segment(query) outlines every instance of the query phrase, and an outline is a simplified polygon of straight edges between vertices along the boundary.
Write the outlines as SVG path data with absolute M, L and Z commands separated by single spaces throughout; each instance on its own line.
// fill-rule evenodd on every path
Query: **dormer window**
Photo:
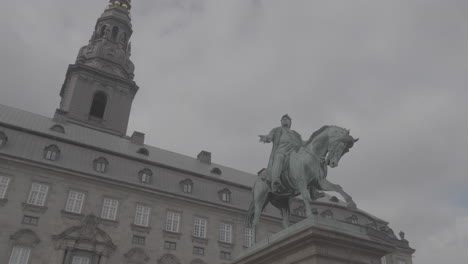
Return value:
M 217 175 L 221 175 L 222 173 L 222 171 L 218 168 L 216 167 L 212 169 L 211 172 L 212 173 Z
M 148 149 L 144 148 L 141 148 L 137 150 L 137 153 L 142 155 L 149 156 L 149 152 Z
M 109 162 L 108 162 L 105 158 L 101 157 L 93 161 L 94 170 L 101 173 L 105 173 L 107 171 Z
M 321 216 L 327 219 L 333 219 L 333 215 L 332 211 L 328 210 L 327 210 L 323 212 L 322 212 Z
M 59 125 L 53 125 L 50 129 L 50 130 L 60 133 L 64 134 L 65 132 L 65 130 L 63 126 Z
M 339 200 L 336 196 L 332 196 L 329 200 L 332 202 L 337 203 L 339 202 Z
M 90 111 L 90 117 L 96 118 L 99 119 L 103 119 L 107 102 L 107 97 L 105 93 L 103 92 L 98 92 L 94 95 Z
M 6 144 L 8 140 L 8 139 L 4 132 L 0 131 L 0 148 L 4 147 Z
M 219 192 L 219 196 L 221 200 L 222 201 L 228 203 L 232 202 L 231 201 L 231 191 L 228 189 L 226 188 L 224 189 Z
M 142 170 L 139 173 L 140 182 L 146 184 L 150 184 L 152 182 L 152 178 L 153 174 L 151 170 L 146 168 Z
M 60 149 L 55 145 L 48 145 L 44 150 L 44 159 L 52 161 L 56 161 L 59 157 L 60 153 Z
M 186 179 L 180 182 L 181 189 L 184 193 L 191 194 L 193 191 L 193 181 L 190 179 Z

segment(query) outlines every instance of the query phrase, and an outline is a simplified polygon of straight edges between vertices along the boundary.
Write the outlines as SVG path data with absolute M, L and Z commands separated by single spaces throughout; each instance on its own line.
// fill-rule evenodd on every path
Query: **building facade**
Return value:
M 129 14 L 131 7 L 131 0 L 111 0 L 96 24 L 95 29 L 88 44 L 80 49 L 75 63 L 69 66 L 60 94 L 60 106 L 52 119 L 0 104 L 0 263 L 19 264 L 140 264 L 146 263 L 177 264 L 229 263 L 235 256 L 254 243 L 254 239 L 261 240 L 282 229 L 280 215 L 273 207 L 267 207 L 258 230 L 244 229 L 245 215 L 251 199 L 250 189 L 257 176 L 211 162 L 211 153 L 202 150 L 197 157 L 190 157 L 144 144 L 144 133 L 136 132 L 127 137 L 127 128 L 132 102 L 139 88 L 133 80 L 135 67 L 130 59 L 131 49 L 130 38 L 133 32 Z M 398 239 L 386 222 L 361 210 L 348 210 L 343 202 L 334 197 L 326 195 L 313 203 L 317 216 L 354 225 L 366 226 L 376 236 L 395 245 L 395 253 L 382 258 L 382 263 L 410 264 L 413 252 L 402 234 Z M 305 218 L 302 201 L 295 200 L 291 203 L 294 223 Z

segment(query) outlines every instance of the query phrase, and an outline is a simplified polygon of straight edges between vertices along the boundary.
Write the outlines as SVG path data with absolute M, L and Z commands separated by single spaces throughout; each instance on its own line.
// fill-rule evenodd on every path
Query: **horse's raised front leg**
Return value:
M 322 180 L 320 186 L 324 191 L 333 191 L 337 192 L 344 198 L 347 203 L 348 208 L 354 209 L 358 208 L 357 207 L 351 196 L 346 193 L 340 185 L 331 183 L 326 179 Z

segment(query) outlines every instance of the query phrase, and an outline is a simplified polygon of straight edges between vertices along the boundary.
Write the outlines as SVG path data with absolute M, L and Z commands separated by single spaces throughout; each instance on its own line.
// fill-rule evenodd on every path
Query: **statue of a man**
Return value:
M 294 150 L 298 150 L 303 144 L 300 134 L 293 130 L 291 130 L 291 125 L 292 121 L 290 117 L 286 114 L 281 119 L 281 126 L 273 129 L 271 131 L 268 135 L 260 135 L 260 142 L 267 143 L 273 142 L 272 152 L 271 153 L 267 169 L 267 183 L 271 181 L 271 188 L 273 192 L 277 192 L 280 185 L 280 177 L 285 159 Z

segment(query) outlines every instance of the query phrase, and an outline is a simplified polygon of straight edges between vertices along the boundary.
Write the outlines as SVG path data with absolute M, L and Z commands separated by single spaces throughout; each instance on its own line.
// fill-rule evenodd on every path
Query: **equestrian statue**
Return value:
M 262 170 L 257 178 L 252 189 L 253 198 L 247 213 L 246 226 L 253 229 L 258 225 L 263 209 L 270 203 L 281 211 L 284 229 L 289 226 L 290 209 L 289 204 L 290 198 L 300 195 L 304 201 L 307 218 L 312 215 L 310 203 L 314 199 L 318 198 L 319 191 L 334 191 L 343 196 L 349 208 L 357 208 L 351 196 L 344 192 L 340 185 L 331 183 L 326 179 L 328 166 L 332 168 L 337 167 L 342 156 L 349 151 L 358 140 L 352 137 L 349 130 L 336 126 L 324 126 L 313 133 L 307 141 L 303 141 L 300 134 L 291 129 L 292 120 L 287 114 L 281 118 L 281 126 L 275 128 L 267 135 L 260 135 L 260 142 L 273 144 L 267 168 Z

